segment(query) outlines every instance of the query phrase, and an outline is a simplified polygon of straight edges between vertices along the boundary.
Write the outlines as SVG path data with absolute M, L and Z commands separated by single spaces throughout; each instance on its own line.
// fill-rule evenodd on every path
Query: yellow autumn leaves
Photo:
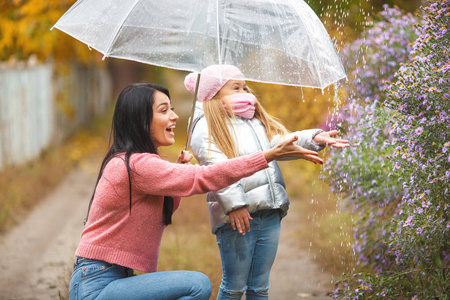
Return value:
M 0 61 L 7 61 L 14 58 L 20 60 L 25 60 L 34 55 L 40 60 L 45 60 L 49 58 L 53 58 L 57 60 L 64 60 L 73 58 L 86 63 L 94 58 L 94 51 L 91 53 L 87 47 L 74 39 L 55 30 L 50 31 L 51 28 L 64 13 L 76 0 L 4 0 L 0 2 Z
M 344 90 L 338 87 L 331 86 L 323 90 L 323 92 L 319 89 L 294 87 L 290 86 L 268 84 L 252 83 L 249 85 L 255 92 L 258 99 L 270 114 L 277 117 L 289 130 L 293 131 L 321 127 L 326 128 L 330 123 L 331 119 L 334 119 L 332 123 L 337 123 L 338 116 L 337 112 L 345 102 L 346 94 Z

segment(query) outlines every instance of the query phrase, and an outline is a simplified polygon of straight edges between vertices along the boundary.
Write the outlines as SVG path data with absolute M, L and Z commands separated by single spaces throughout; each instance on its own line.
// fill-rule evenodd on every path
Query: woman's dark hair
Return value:
M 110 148 L 102 162 L 94 191 L 90 201 L 85 223 L 87 222 L 90 210 L 95 194 L 95 190 L 102 175 L 105 167 L 110 160 L 121 153 L 125 153 L 125 161 L 128 173 L 130 214 L 131 214 L 132 196 L 131 171 L 129 161 L 131 154 L 136 153 L 149 153 L 158 154 L 157 148 L 151 139 L 150 128 L 153 116 L 153 111 L 154 95 L 155 91 L 159 91 L 165 94 L 170 98 L 169 91 L 165 88 L 161 86 L 149 83 L 136 83 L 128 85 L 123 89 L 118 98 L 116 103 L 112 121 L 112 125 L 110 137 Z M 163 207 L 163 224 L 167 225 L 171 224 L 171 219 L 173 211 L 173 198 L 165 195 Z

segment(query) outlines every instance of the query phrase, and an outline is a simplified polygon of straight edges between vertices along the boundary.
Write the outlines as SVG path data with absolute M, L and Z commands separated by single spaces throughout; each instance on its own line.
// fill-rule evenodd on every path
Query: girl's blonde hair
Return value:
M 239 146 L 236 141 L 238 141 L 234 127 L 232 122 L 236 123 L 236 118 L 228 99 L 222 99 L 215 97 L 211 99 L 203 102 L 203 108 L 208 127 L 209 153 L 211 150 L 211 141 L 213 140 L 218 148 L 229 158 L 238 157 L 238 150 Z M 254 117 L 261 121 L 265 128 L 269 141 L 277 134 L 284 136 L 290 132 L 275 118 L 269 115 L 258 101 L 255 103 L 255 113 Z M 223 104 L 224 102 L 227 108 L 226 110 Z

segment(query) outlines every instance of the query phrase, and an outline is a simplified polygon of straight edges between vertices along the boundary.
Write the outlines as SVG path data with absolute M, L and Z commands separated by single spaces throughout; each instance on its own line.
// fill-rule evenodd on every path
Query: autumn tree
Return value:
M 71 0 L 4 0 L 0 2 L 0 61 L 4 61 L 8 60 L 12 57 L 22 60 L 28 59 L 32 55 L 36 55 L 39 60 L 45 60 L 50 57 L 59 61 L 74 58 L 79 61 L 87 63 L 95 58 L 95 51 L 91 51 L 83 44 L 77 41 L 71 37 L 56 30 L 50 30 L 55 23 L 75 1 Z

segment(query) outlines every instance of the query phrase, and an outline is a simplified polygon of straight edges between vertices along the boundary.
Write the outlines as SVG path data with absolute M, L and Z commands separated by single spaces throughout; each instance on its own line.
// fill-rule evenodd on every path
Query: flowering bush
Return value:
M 397 110 L 391 129 L 394 136 L 396 151 L 389 157 L 400 177 L 404 192 L 396 219 L 392 224 L 397 228 L 392 233 L 390 240 L 397 265 L 402 266 L 416 273 L 425 269 L 422 280 L 426 285 L 431 284 L 431 288 L 439 290 L 435 294 L 450 292 L 449 266 L 450 262 L 450 220 L 449 216 L 450 194 L 450 114 L 449 94 L 450 90 L 450 78 L 449 74 L 450 64 L 450 0 L 438 1 L 423 9 L 426 14 L 423 25 L 419 27 L 420 35 L 413 47 L 411 62 L 402 66 L 398 72 L 397 81 L 388 88 L 389 96 L 388 106 Z M 446 287 L 438 285 L 446 278 Z
M 411 48 L 405 48 L 405 44 L 415 31 L 407 27 L 414 21 L 411 16 L 401 16 L 398 10 L 386 8 L 383 13 L 384 19 L 368 32 L 366 38 L 355 42 L 348 53 L 364 49 L 363 66 L 353 65 L 350 74 L 356 74 L 350 84 L 354 89 L 344 110 L 347 136 L 355 144 L 341 155 L 333 151 L 326 170 L 330 173 L 326 177 L 336 191 L 346 195 L 345 202 L 361 215 L 356 224 L 354 249 L 359 263 L 371 267 L 374 273 L 354 275 L 343 280 L 336 291 L 335 297 L 346 295 L 350 298 L 386 297 L 390 298 L 409 297 L 414 299 L 439 297 L 444 300 L 450 292 L 449 276 L 450 250 L 449 196 L 450 184 L 450 117 L 449 90 L 450 82 L 448 70 L 450 66 L 449 51 L 450 0 L 442 0 L 422 9 L 424 17 L 418 29 L 420 35 Z M 397 62 L 405 61 L 396 74 Z M 403 52 L 396 47 L 408 49 Z
M 344 204 L 350 206 L 360 216 L 355 225 L 355 242 L 353 246 L 360 265 L 372 263 L 372 267 L 380 271 L 386 262 L 384 254 L 389 248 L 383 241 L 388 237 L 390 224 L 389 217 L 401 197 L 401 186 L 398 182 L 398 175 L 385 171 L 393 168 L 392 163 L 385 157 L 393 152 L 391 145 L 393 138 L 389 130 L 388 118 L 393 114 L 390 109 L 379 105 L 387 99 L 387 93 L 383 91 L 388 87 L 387 81 L 393 80 L 395 72 L 399 69 L 399 63 L 407 61 L 411 50 L 410 43 L 417 37 L 413 28 L 416 19 L 411 15 L 403 15 L 399 9 L 386 8 L 380 15 L 381 20 L 372 28 L 366 32 L 365 36 L 343 50 L 344 63 L 348 70 L 349 86 L 347 104 L 340 112 L 340 118 L 345 120 L 343 127 L 347 139 L 351 140 L 351 147 L 341 150 L 331 151 L 331 157 L 327 160 L 324 170 L 333 191 L 341 193 L 346 197 Z

